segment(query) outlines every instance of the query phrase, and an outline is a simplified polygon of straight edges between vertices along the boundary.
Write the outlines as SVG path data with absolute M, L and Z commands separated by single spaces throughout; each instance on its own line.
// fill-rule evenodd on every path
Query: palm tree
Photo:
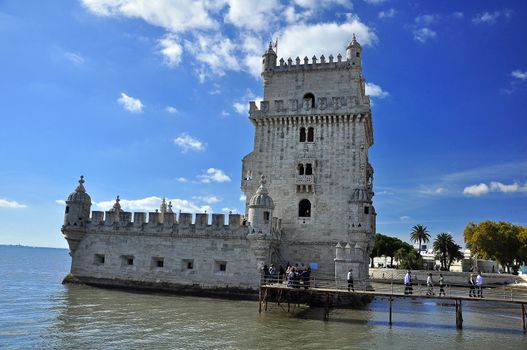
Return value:
M 426 226 L 419 224 L 417 225 L 416 225 L 412 228 L 411 237 L 410 236 L 411 241 L 419 243 L 418 254 L 420 257 L 421 243 L 425 243 L 429 242 L 430 238 L 430 235 Z
M 451 235 L 447 233 L 439 233 L 433 243 L 433 248 L 437 255 L 440 261 L 441 265 L 441 270 L 447 270 L 447 266 L 448 252 L 450 247 L 455 244 Z
M 441 270 L 449 271 L 451 265 L 454 260 L 458 260 L 463 258 L 463 254 L 461 250 L 461 246 L 455 243 L 451 234 L 447 233 L 441 233 L 437 235 L 437 236 L 433 244 L 434 251 L 435 251 L 441 263 Z

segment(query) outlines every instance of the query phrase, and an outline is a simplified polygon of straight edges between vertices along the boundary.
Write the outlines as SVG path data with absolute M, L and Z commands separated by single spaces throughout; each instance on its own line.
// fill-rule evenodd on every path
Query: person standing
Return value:
M 445 293 L 444 287 L 445 289 L 445 283 L 444 278 L 442 274 L 440 274 L 439 281 L 439 296 L 443 296 L 447 295 Z
M 354 292 L 353 277 L 352 269 L 350 268 L 347 274 L 348 290 L 349 292 L 350 290 Z
M 433 290 L 433 284 L 432 273 L 429 273 L 427 279 L 427 284 L 428 290 L 426 294 L 427 295 L 431 296 L 435 294 Z
M 476 297 L 475 288 L 475 283 L 474 274 L 472 273 L 471 272 L 468 283 L 469 285 L 469 297 Z
M 404 292 L 405 295 L 409 294 L 413 294 L 412 281 L 411 274 L 410 270 L 408 270 L 404 278 L 405 289 Z
M 477 296 L 480 298 L 483 298 L 482 287 L 483 283 L 483 279 L 481 273 L 482 272 L 478 272 L 478 274 L 476 278 Z

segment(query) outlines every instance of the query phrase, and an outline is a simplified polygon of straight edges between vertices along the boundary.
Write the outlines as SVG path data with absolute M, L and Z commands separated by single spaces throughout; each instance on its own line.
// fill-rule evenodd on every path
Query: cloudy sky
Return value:
M 252 150 L 253 128 L 247 118 L 248 102 L 262 96 L 262 82 L 259 75 L 261 55 L 269 40 L 278 40 L 278 55 L 285 58 L 343 53 L 354 32 L 363 46 L 363 68 L 372 100 L 375 143 L 370 152 L 375 172 L 375 203 L 378 213 L 378 232 L 407 239 L 413 224 L 426 224 L 432 233 L 451 232 L 461 242 L 462 230 L 469 221 L 504 220 L 527 226 L 527 2 L 517 1 L 289 0 L 82 0 L 43 1 L 0 0 L 0 244 L 67 247 L 59 230 L 63 219 L 63 201 L 76 186 L 79 175 L 83 174 L 96 211 L 110 208 L 116 195 L 120 195 L 125 210 L 154 210 L 163 196 L 171 199 L 177 211 L 243 212 L 240 188 L 241 158 Z

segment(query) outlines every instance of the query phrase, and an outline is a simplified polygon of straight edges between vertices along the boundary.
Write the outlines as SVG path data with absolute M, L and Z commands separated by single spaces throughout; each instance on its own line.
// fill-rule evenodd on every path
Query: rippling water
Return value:
M 464 305 L 464 328 L 461 332 L 455 329 L 454 307 L 433 302 L 397 301 L 394 305 L 394 325 L 389 327 L 386 301 L 377 300 L 362 310 L 334 310 L 328 323 L 321 321 L 323 314 L 320 309 L 300 308 L 289 314 L 277 306 L 269 304 L 269 311 L 259 315 L 255 301 L 238 301 L 129 292 L 73 285 L 61 285 L 62 278 L 68 272 L 70 261 L 67 250 L 0 246 L 0 348 L 15 349 L 19 348 L 128 349 L 245 349 L 292 348 L 315 349 L 410 349 L 418 347 L 431 349 L 527 349 L 527 337 L 521 330 L 520 308 L 500 304 Z

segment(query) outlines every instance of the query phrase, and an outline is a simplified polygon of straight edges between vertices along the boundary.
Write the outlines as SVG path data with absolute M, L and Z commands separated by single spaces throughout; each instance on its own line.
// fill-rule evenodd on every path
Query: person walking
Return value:
M 439 296 L 446 296 L 444 288 L 445 288 L 445 282 L 444 278 L 442 274 L 440 274 L 439 281 Z
M 427 279 L 427 284 L 428 290 L 426 294 L 426 295 L 430 296 L 435 295 L 434 291 L 433 290 L 433 285 L 434 285 L 432 277 L 432 273 L 429 273 Z
M 482 287 L 483 283 L 483 279 L 481 273 L 482 272 L 478 272 L 478 274 L 476 278 L 477 296 L 477 297 L 482 298 L 483 298 Z
M 353 276 L 352 269 L 350 268 L 347 274 L 348 291 L 350 291 L 350 289 L 354 292 Z
M 468 281 L 469 287 L 469 297 L 476 297 L 475 289 L 475 285 L 476 283 L 474 277 L 474 275 L 475 274 L 471 273 Z
M 411 274 L 410 270 L 408 270 L 404 278 L 405 289 L 404 292 L 405 295 L 412 294 L 413 294 L 412 281 Z

